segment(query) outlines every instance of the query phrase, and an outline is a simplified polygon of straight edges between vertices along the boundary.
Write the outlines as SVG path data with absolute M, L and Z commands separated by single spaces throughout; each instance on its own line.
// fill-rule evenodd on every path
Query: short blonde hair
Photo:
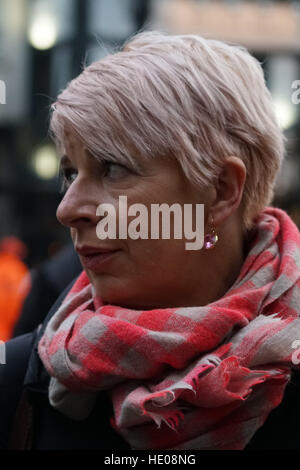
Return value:
M 204 188 L 212 185 L 222 169 L 225 156 L 235 155 L 242 159 L 248 169 L 242 201 L 244 229 L 250 228 L 256 215 L 272 201 L 276 176 L 284 156 L 284 138 L 275 117 L 270 94 L 266 86 L 262 69 L 258 61 L 243 47 L 194 35 L 174 35 L 153 31 L 139 33 L 126 42 L 122 49 L 86 67 L 80 75 L 69 83 L 68 87 L 59 95 L 52 112 L 50 129 L 59 146 L 63 147 L 65 127 L 69 126 L 80 137 L 91 153 L 99 159 L 109 156 L 111 160 L 128 165 L 137 170 L 140 158 L 154 158 L 158 156 L 171 155 L 178 160 L 185 174 L 193 184 L 200 185 Z

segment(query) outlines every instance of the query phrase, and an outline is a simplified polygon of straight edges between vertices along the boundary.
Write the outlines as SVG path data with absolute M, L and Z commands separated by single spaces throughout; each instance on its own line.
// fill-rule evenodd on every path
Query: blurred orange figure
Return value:
M 14 236 L 3 238 L 0 242 L 0 340 L 5 341 L 11 338 L 12 332 L 19 315 L 26 296 L 30 288 L 30 277 L 28 269 L 22 260 L 26 255 L 27 250 L 24 243 Z

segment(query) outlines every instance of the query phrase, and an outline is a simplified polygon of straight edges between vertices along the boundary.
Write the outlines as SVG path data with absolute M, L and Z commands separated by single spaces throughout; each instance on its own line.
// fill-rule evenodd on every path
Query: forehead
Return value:
M 70 131 L 66 131 L 64 134 L 64 138 L 60 145 L 60 167 L 80 166 L 79 165 L 83 166 L 97 163 L 95 158 L 91 158 L 92 156 L 86 146 L 78 136 Z
M 65 129 L 64 136 L 64 140 L 62 143 L 62 150 L 61 165 L 69 164 L 71 160 L 84 157 L 85 161 L 92 159 L 95 162 L 100 162 L 104 160 L 108 160 L 112 162 L 122 164 L 138 172 L 142 175 L 151 175 L 161 173 L 172 178 L 175 176 L 186 179 L 184 173 L 178 159 L 171 155 L 152 155 L 146 156 L 138 154 L 133 145 L 127 144 L 124 148 L 124 154 L 120 155 L 116 154 L 111 154 L 103 151 L 92 153 L 88 147 L 76 133 L 69 129 Z M 130 154 L 130 159 L 125 155 Z
M 62 145 L 65 149 L 67 147 L 72 150 L 73 150 L 77 147 L 83 147 L 84 145 L 82 141 L 77 134 L 73 132 L 70 130 L 66 129 L 64 133 Z

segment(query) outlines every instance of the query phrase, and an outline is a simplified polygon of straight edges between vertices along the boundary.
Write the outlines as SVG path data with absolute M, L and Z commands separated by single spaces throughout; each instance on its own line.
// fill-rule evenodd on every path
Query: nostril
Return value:
M 64 225 L 67 225 L 65 221 L 66 219 L 65 211 L 62 205 L 62 203 L 61 202 L 57 208 L 56 213 L 56 217 L 59 222 Z
M 58 220 L 61 224 L 70 228 L 73 227 L 77 228 L 86 225 L 96 225 L 98 221 L 99 217 L 96 216 L 96 208 L 93 204 L 89 205 L 81 205 L 73 201 L 62 201 L 58 207 L 56 212 L 56 216 Z
M 75 206 L 71 204 L 66 195 L 64 197 L 59 204 L 56 211 L 56 216 L 58 220 L 61 224 L 66 226 L 70 226 L 71 219 L 74 218 L 75 214 Z

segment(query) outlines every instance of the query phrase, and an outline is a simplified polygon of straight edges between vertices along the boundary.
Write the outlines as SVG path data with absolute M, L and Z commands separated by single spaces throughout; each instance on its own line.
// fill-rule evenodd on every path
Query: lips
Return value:
M 92 247 L 92 246 L 81 245 L 83 246 L 76 246 L 75 248 L 79 255 L 86 256 L 99 254 L 113 252 L 118 250 L 111 248 Z
M 85 246 L 76 246 L 75 248 L 80 257 L 81 262 L 84 268 L 97 272 L 100 272 L 117 253 L 122 250 L 117 249 L 101 248 L 97 247 Z

